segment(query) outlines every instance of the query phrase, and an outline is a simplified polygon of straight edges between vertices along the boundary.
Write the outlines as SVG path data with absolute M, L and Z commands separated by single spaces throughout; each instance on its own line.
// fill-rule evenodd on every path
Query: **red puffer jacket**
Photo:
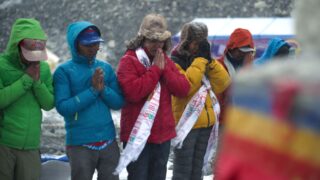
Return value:
M 187 96 L 190 86 L 185 76 L 179 72 L 172 60 L 165 55 L 166 63 L 165 69 L 161 71 L 158 67 L 153 65 L 148 69 L 138 61 L 135 51 L 131 50 L 128 50 L 120 61 L 117 74 L 118 76 L 119 83 L 122 89 L 126 102 L 121 111 L 121 122 L 120 137 L 121 141 L 127 142 L 133 127 L 142 108 L 148 97 L 154 90 L 158 81 L 160 81 L 161 86 L 160 103 L 148 141 L 150 143 L 155 143 L 159 144 L 176 137 L 175 127 L 175 123 L 172 111 L 171 98 L 171 94 L 179 97 L 183 97 Z

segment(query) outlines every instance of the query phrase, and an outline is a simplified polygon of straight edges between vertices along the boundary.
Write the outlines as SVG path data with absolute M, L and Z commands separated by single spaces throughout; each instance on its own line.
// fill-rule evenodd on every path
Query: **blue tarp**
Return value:
M 69 162 L 68 157 L 65 155 L 59 155 L 45 154 L 41 154 L 41 162 L 43 163 L 50 160 L 56 160 L 65 162 Z

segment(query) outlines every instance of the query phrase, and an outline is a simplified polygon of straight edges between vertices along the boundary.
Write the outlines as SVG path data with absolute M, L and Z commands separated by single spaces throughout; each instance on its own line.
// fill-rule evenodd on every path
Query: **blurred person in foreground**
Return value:
M 291 47 L 288 42 L 280 38 L 272 38 L 268 43 L 267 47 L 260 58 L 254 60 L 254 64 L 257 65 L 261 65 L 271 61 L 273 59 L 283 59 L 289 56 Z
M 320 38 L 317 30 L 320 26 L 319 17 L 320 19 L 320 1 L 316 0 L 297 0 L 295 5 L 294 14 L 297 36 L 298 41 L 301 43 L 302 52 L 296 61 L 291 59 L 280 61 L 274 61 L 269 63 L 262 67 L 254 68 L 243 73 L 236 77 L 233 87 L 232 94 L 234 98 L 234 105 L 228 109 L 223 141 L 218 159 L 218 165 L 215 167 L 220 168 L 215 175 L 215 179 L 220 180 L 226 180 L 231 179 L 244 180 L 259 179 L 263 180 L 316 179 L 320 179 L 320 145 L 319 141 L 320 137 L 320 116 L 319 112 L 320 100 L 320 90 L 319 92 L 320 80 L 319 70 L 320 62 Z M 253 74 L 256 78 L 251 78 Z
M 223 66 L 227 71 L 232 79 L 236 77 L 238 71 L 244 68 L 250 67 L 253 61 L 255 52 L 254 43 L 251 32 L 248 29 L 238 28 L 233 31 L 228 40 L 226 47 L 224 51 L 224 55 L 217 60 L 223 65 Z M 223 127 L 226 114 L 225 115 L 225 110 L 230 103 L 231 103 L 232 99 L 229 93 L 231 88 L 229 88 L 218 96 L 221 108 L 220 119 L 219 117 L 220 122 L 220 126 Z
M 124 102 L 117 78 L 110 64 L 106 62 L 96 59 L 96 54 L 102 41 L 100 30 L 90 22 L 82 21 L 73 23 L 68 26 L 67 33 L 67 38 L 72 58 L 58 67 L 54 74 L 55 103 L 57 110 L 65 119 L 66 135 L 67 155 L 70 161 L 71 169 L 71 175 L 73 180 L 91 180 L 96 169 L 98 173 L 97 175 L 99 180 L 106 179 L 104 180 L 119 179 L 119 177 L 112 174 L 118 162 L 120 153 L 118 145 L 116 141 L 115 126 L 111 114 L 111 109 L 117 110 L 121 108 Z
M 137 36 L 129 42 L 125 55 L 121 58 L 117 72 L 120 85 L 123 91 L 126 102 L 121 111 L 121 122 L 120 137 L 124 144 L 124 150 L 121 156 L 119 165 L 117 169 L 118 173 L 127 166 L 128 180 L 164 180 L 166 177 L 167 163 L 170 150 L 170 140 L 176 136 L 175 125 L 171 103 L 171 96 L 183 97 L 187 96 L 190 87 L 189 83 L 184 74 L 180 73 L 172 60 L 168 57 L 166 53 L 169 49 L 171 44 L 171 34 L 167 29 L 167 23 L 164 17 L 158 14 L 148 14 L 143 19 Z
M 173 174 L 172 180 L 199 180 L 203 178 L 204 159 L 207 152 L 208 141 L 211 133 L 214 129 L 214 125 L 218 124 L 218 118 L 220 111 L 218 108 L 218 101 L 215 95 L 224 91 L 230 85 L 230 78 L 227 72 L 219 62 L 211 58 L 211 54 L 210 45 L 207 39 L 208 34 L 208 30 L 205 24 L 198 22 L 190 22 L 183 25 L 181 33 L 181 39 L 177 46 L 171 53 L 171 57 L 181 72 L 187 76 L 191 86 L 187 97 L 183 98 L 173 96 L 173 109 L 174 115 L 178 129 L 178 138 L 181 130 L 182 139 L 177 139 L 177 143 L 174 149 Z M 187 126 L 183 126 L 189 121 L 194 122 Z M 190 114 L 198 111 L 197 115 L 191 116 Z M 204 85 L 204 80 L 208 82 L 207 86 Z M 192 103 L 197 101 L 201 103 Z M 209 168 L 211 171 L 211 163 Z M 212 141 L 215 139 L 209 139 Z
M 0 55 L 0 160 L 0 180 L 32 180 L 40 178 L 40 171 L 41 165 L 39 148 L 40 144 L 40 139 L 42 115 L 42 109 L 48 111 L 54 107 L 54 97 L 53 92 L 52 77 L 48 63 L 43 60 L 47 60 L 46 45 L 47 37 L 39 22 L 34 19 L 21 18 L 16 20 L 12 28 L 11 35 L 5 52 Z

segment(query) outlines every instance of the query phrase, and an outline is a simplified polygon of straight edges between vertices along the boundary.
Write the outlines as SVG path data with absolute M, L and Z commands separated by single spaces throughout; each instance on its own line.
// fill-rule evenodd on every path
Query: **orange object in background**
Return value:
M 320 135 L 304 129 L 298 129 L 291 126 L 285 122 L 275 121 L 267 117 L 262 116 L 257 113 L 251 112 L 244 109 L 233 107 L 228 110 L 227 122 L 223 139 L 222 147 L 219 152 L 218 161 L 216 166 L 215 175 L 215 180 L 227 180 L 231 179 L 244 180 L 269 180 L 304 179 L 320 179 L 320 142 L 319 144 Z

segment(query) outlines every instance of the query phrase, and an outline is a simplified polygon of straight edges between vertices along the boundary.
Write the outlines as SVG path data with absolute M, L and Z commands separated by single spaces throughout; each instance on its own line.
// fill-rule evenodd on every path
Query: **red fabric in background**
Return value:
M 273 150 L 269 148 L 250 141 L 238 137 L 229 133 L 226 133 L 223 139 L 223 145 L 219 152 L 217 163 L 215 167 L 215 180 L 273 180 L 312 179 L 320 179 L 320 168 L 306 161 L 301 161 L 282 153 Z
M 294 81 L 285 79 L 287 80 L 283 80 L 275 82 L 273 86 L 272 99 L 273 104 L 272 105 L 272 113 L 274 117 L 280 120 L 285 120 L 290 118 L 289 115 L 291 109 L 295 99 L 296 95 L 299 91 L 300 87 L 298 83 Z

